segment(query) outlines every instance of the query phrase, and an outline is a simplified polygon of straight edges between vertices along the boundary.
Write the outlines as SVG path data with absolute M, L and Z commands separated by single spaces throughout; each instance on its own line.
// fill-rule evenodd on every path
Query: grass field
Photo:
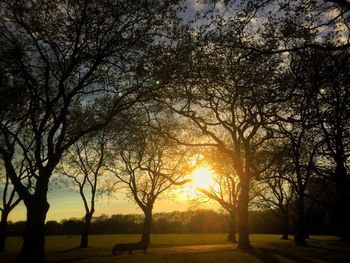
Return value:
M 222 244 L 226 243 L 226 235 L 222 234 L 155 234 L 151 236 L 151 247 L 162 247 L 177 246 L 194 245 L 217 244 Z M 140 239 L 140 235 L 91 235 L 89 238 L 89 246 L 95 248 L 102 248 L 111 247 L 116 243 L 123 243 L 138 242 Z M 70 237 L 62 236 L 48 236 L 46 239 L 46 247 L 48 251 L 59 251 L 71 249 L 77 247 L 80 242 L 80 236 L 74 236 Z M 9 237 L 7 240 L 7 251 L 18 251 L 21 244 L 21 237 Z
M 153 234 L 151 237 L 151 247 L 163 247 L 182 246 L 201 245 L 224 244 L 230 244 L 226 240 L 227 234 Z M 91 235 L 89 238 L 89 246 L 95 248 L 102 248 L 111 247 L 116 243 L 121 243 L 138 242 L 140 239 L 140 235 Z M 80 240 L 80 236 L 50 236 L 46 237 L 46 247 L 47 251 L 62 251 L 78 247 Z M 273 241 L 284 242 L 280 240 L 280 235 L 272 235 L 252 234 L 250 237 L 252 242 L 268 242 Z M 15 252 L 19 251 L 21 244 L 21 237 L 9 237 L 7 240 L 6 250 L 10 252 Z M 332 238 L 330 237 L 322 237 L 325 238 Z
M 135 262 L 154 263 L 158 262 L 171 263 L 189 263 L 194 262 L 215 263 L 238 262 L 266 263 L 291 262 L 304 262 L 308 263 L 317 262 L 350 262 L 350 246 L 338 242 L 336 237 L 324 236 L 314 236 L 308 241 L 309 247 L 296 247 L 292 240 L 280 240 L 280 235 L 251 235 L 251 240 L 256 250 L 249 252 L 242 252 L 226 241 L 226 234 L 156 234 L 151 237 L 151 243 L 149 253 L 145 255 L 140 252 L 135 252 L 133 256 L 124 255 L 112 257 L 111 252 L 111 248 L 116 242 L 120 243 L 125 242 L 138 242 L 140 235 L 96 235 L 90 237 L 90 248 L 86 249 L 75 249 L 79 244 L 79 236 L 68 237 L 64 236 L 48 236 L 46 242 L 47 262 L 75 262 L 88 263 L 99 262 L 103 263 L 120 262 L 131 263 Z M 17 237 L 9 237 L 7 240 L 7 252 L 0 254 L 0 262 L 14 262 L 21 244 L 21 238 Z M 222 244 L 217 246 L 214 244 Z

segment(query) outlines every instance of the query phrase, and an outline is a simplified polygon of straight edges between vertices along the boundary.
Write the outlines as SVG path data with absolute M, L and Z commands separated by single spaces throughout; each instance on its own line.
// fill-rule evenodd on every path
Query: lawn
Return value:
M 250 262 L 254 263 L 267 262 L 275 263 L 282 262 L 304 262 L 308 263 L 317 262 L 350 262 L 350 246 L 338 242 L 336 237 L 324 236 L 314 236 L 308 241 L 309 247 L 296 247 L 292 240 L 280 240 L 280 235 L 251 235 L 251 240 L 256 250 L 248 252 L 243 252 L 237 249 L 226 241 L 226 234 L 156 234 L 152 236 L 152 245 L 150 246 L 149 253 L 145 255 L 140 252 L 135 252 L 133 256 L 124 255 L 113 257 L 111 254 L 111 247 L 117 242 L 135 242 L 139 240 L 139 235 L 95 235 L 90 237 L 90 248 L 86 249 L 75 249 L 79 244 L 79 236 L 68 237 L 66 236 L 51 236 L 47 237 L 47 262 L 72 262 L 91 263 L 95 262 L 102 263 L 120 262 L 131 263 L 135 262 L 154 263 L 160 262 L 169 263 L 190 263 L 194 262 L 209 263 L 244 262 Z M 10 237 L 7 241 L 7 252 L 0 255 L 0 262 L 14 262 L 21 243 L 21 238 L 17 237 Z M 215 244 L 222 244 L 217 246 L 211 246 Z
M 230 244 L 226 240 L 227 234 L 153 234 L 151 238 L 151 247 L 162 247 L 181 246 L 200 245 L 223 244 Z M 136 242 L 140 240 L 140 235 L 91 235 L 89 239 L 89 246 L 95 248 L 102 248 L 111 247 L 116 243 L 123 243 Z M 80 240 L 80 236 L 76 235 L 77 236 L 46 236 L 46 247 L 47 251 L 62 251 L 78 247 Z M 254 234 L 250 236 L 252 242 L 280 241 L 280 235 L 270 235 Z M 21 244 L 21 237 L 9 237 L 7 240 L 7 251 L 11 252 L 15 252 L 19 251 Z

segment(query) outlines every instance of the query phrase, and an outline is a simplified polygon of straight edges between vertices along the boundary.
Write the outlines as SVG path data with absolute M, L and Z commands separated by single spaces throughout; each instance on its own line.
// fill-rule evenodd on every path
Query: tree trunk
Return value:
M 248 250 L 252 249 L 249 238 L 248 223 L 248 213 L 249 191 L 249 177 L 248 179 L 246 174 L 241 180 L 241 186 L 239 198 L 238 203 L 238 215 L 239 235 L 238 248 L 242 250 Z
M 338 213 L 340 218 L 339 217 L 340 223 L 340 230 L 339 235 L 341 239 L 341 241 L 346 242 L 350 242 L 350 201 L 348 196 L 344 193 L 341 197 L 339 203 L 341 207 L 337 208 L 339 209 Z
M 305 215 L 304 213 L 305 219 L 305 239 L 310 239 L 309 231 L 310 229 L 310 219 L 309 215 Z
M 4 252 L 5 250 L 5 245 L 7 234 L 6 232 L 7 228 L 7 220 L 9 212 L 4 209 L 1 214 L 0 231 L 0 252 Z
M 337 195 L 337 215 L 339 222 L 339 235 L 342 241 L 346 242 L 350 242 L 350 203 L 350 180 L 347 174 L 346 161 L 347 163 L 346 154 L 346 147 L 344 144 L 345 135 L 344 130 L 344 125 L 342 117 L 342 110 L 337 108 L 336 120 L 335 145 L 335 153 L 334 160 L 336 165 L 335 172 L 335 179 Z M 340 112 L 337 111 L 340 110 Z
M 144 243 L 150 244 L 150 236 L 152 224 L 152 209 L 147 209 L 149 210 L 145 210 L 144 213 L 145 219 L 144 217 L 144 222 L 142 234 L 141 242 Z
M 288 212 L 284 212 L 283 215 L 283 229 L 282 238 L 280 239 L 287 240 L 288 240 L 289 228 L 289 214 Z
M 229 216 L 228 223 L 229 231 L 227 239 L 229 241 L 232 243 L 236 244 L 237 243 L 236 234 L 236 213 L 234 211 L 230 211 Z
M 335 174 L 335 178 L 337 194 L 337 216 L 339 224 L 339 235 L 342 241 L 346 242 L 350 242 L 350 213 L 349 208 L 350 210 L 350 204 L 349 181 L 347 177 L 347 173 L 343 161 L 344 160 L 343 155 L 340 150 L 339 150 L 335 159 L 336 165 Z
M 303 195 L 299 195 L 298 199 L 297 210 L 298 216 L 297 214 L 298 222 L 298 233 L 295 234 L 295 244 L 299 246 L 306 246 L 306 226 L 304 210 L 304 197 Z
M 91 212 L 87 212 L 85 216 L 85 223 L 83 229 L 83 231 L 81 237 L 80 248 L 88 248 L 88 239 L 89 231 L 91 223 L 91 221 L 94 211 L 89 211 Z
M 45 253 L 45 221 L 47 212 L 49 209 L 49 205 L 46 198 L 46 191 L 45 194 L 41 194 L 41 199 L 37 193 L 33 196 L 30 201 L 25 202 L 27 211 L 27 220 L 25 226 L 23 237 L 23 244 L 20 252 L 17 259 L 17 263 L 31 262 L 40 263 L 44 261 Z

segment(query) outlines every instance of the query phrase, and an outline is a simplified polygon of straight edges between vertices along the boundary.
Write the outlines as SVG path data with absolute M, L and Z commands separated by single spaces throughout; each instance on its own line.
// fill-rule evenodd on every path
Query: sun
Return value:
M 203 191 L 213 192 L 212 191 L 218 192 L 218 184 L 216 180 L 217 175 L 213 169 L 209 164 L 199 164 L 199 166 L 196 162 L 192 162 L 193 168 L 192 172 L 188 173 L 187 178 L 191 180 L 191 182 L 182 186 L 178 189 L 173 191 L 176 195 L 177 200 L 182 201 L 197 200 L 197 198 L 203 196 Z
M 215 182 L 213 178 L 213 173 L 209 168 L 202 166 L 194 170 L 191 174 L 192 182 L 195 187 L 201 189 L 208 189 L 214 186 L 215 184 Z

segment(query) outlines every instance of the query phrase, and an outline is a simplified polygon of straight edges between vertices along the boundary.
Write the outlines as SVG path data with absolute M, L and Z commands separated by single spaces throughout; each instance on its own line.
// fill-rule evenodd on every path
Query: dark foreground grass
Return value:
M 135 242 L 139 240 L 139 235 L 113 235 L 91 236 L 90 241 L 91 248 L 85 249 L 76 249 L 79 243 L 79 236 L 69 237 L 63 236 L 47 237 L 47 262 L 64 263 L 72 262 L 89 263 L 97 262 L 100 263 L 134 263 L 138 262 L 147 263 L 190 263 L 194 262 L 209 263 L 244 262 L 261 263 L 300 262 L 310 263 L 319 262 L 350 262 L 350 246 L 339 242 L 335 237 L 323 236 L 315 236 L 310 239 L 307 247 L 296 247 L 292 240 L 280 240 L 280 236 L 274 235 L 251 235 L 251 239 L 255 248 L 253 251 L 243 252 L 226 242 L 226 235 L 222 234 L 166 234 L 162 235 L 152 235 L 152 244 L 148 254 L 145 255 L 138 251 L 131 256 L 126 254 L 119 256 L 111 256 L 111 249 L 115 242 Z M 21 243 L 19 238 L 8 238 L 8 251 L 0 255 L 0 262 L 14 262 Z M 215 246 L 213 244 L 222 244 Z
M 151 237 L 151 247 L 167 247 L 176 246 L 199 245 L 222 244 L 229 244 L 226 240 L 226 234 L 153 234 Z M 131 234 L 129 235 L 93 235 L 89 236 L 89 246 L 93 248 L 111 248 L 116 243 L 123 243 L 138 242 L 141 236 L 138 234 Z M 46 251 L 60 251 L 72 249 L 78 247 L 80 243 L 80 236 L 76 235 L 77 236 L 46 236 Z M 15 252 L 19 251 L 22 242 L 20 237 L 9 237 L 7 240 L 7 251 L 11 252 Z M 278 239 L 278 236 L 270 235 L 261 235 L 271 239 L 271 238 Z M 258 238 L 263 239 L 263 237 Z
M 200 245 L 223 244 L 230 244 L 226 241 L 227 235 L 225 234 L 153 234 L 151 237 L 151 247 L 164 247 L 181 246 Z M 89 246 L 95 248 L 102 248 L 111 247 L 116 243 L 125 243 L 136 242 L 140 240 L 140 235 L 132 234 L 128 235 L 91 235 L 89 238 Z M 77 236 L 46 236 L 46 251 L 61 251 L 76 248 L 80 243 L 80 236 L 76 235 Z M 256 234 L 251 234 L 250 238 L 252 242 L 280 242 L 280 235 Z M 21 237 L 9 237 L 7 240 L 7 252 L 18 252 L 20 248 L 22 241 Z M 325 239 L 329 240 L 333 238 L 334 240 L 337 238 L 328 236 L 318 236 L 318 239 Z

